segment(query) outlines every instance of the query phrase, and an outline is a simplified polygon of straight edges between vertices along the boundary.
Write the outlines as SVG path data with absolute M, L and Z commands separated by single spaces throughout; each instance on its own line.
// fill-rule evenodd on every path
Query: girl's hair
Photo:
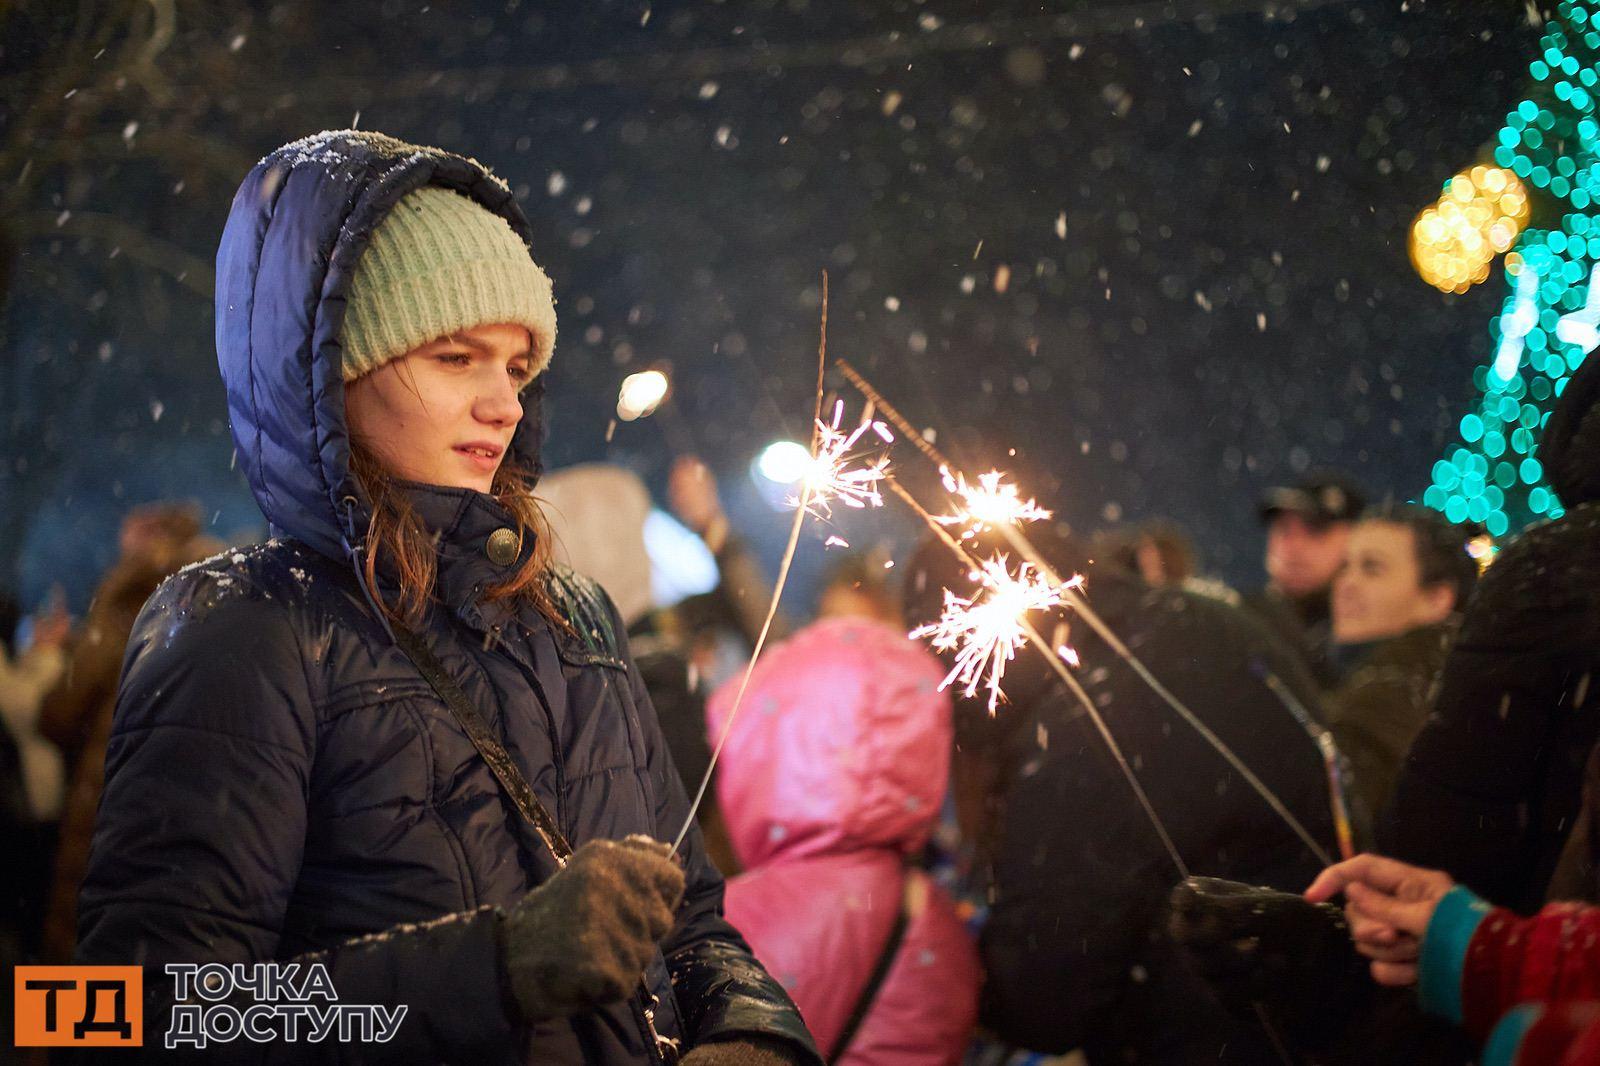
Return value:
M 412 628 L 419 625 L 434 594 L 437 566 L 436 537 L 424 525 L 397 480 L 382 467 L 375 454 L 351 437 L 351 470 L 370 501 L 371 515 L 365 542 L 365 578 L 379 607 L 390 620 Z M 504 463 L 493 480 L 491 495 L 513 515 L 520 545 L 532 537 L 533 549 L 524 563 L 503 582 L 486 589 L 486 602 L 515 599 L 531 603 L 544 617 L 559 629 L 571 631 L 571 622 L 554 606 L 546 579 L 553 559 L 553 536 L 531 488 L 521 471 Z M 382 597 L 376 578 L 379 555 L 392 556 L 401 589 L 394 604 Z

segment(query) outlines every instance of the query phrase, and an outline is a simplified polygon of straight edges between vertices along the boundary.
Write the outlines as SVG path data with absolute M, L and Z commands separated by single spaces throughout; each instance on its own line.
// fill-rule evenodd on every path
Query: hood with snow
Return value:
M 463 194 L 502 218 L 527 245 L 530 229 L 508 186 L 476 161 L 438 149 L 409 144 L 376 132 L 347 130 L 317 134 L 280 148 L 258 162 L 236 192 L 217 256 L 216 341 L 237 455 L 257 501 L 275 533 L 286 533 L 337 559 L 350 555 L 366 525 L 366 499 L 351 472 L 342 372 L 341 332 L 352 276 L 377 224 L 406 193 L 430 184 Z M 521 392 L 524 414 L 505 458 L 534 480 L 540 472 L 542 376 Z
M 934 656 L 894 627 L 863 619 L 833 619 L 815 623 L 765 654 L 758 664 L 726 742 L 718 769 L 718 796 L 735 851 L 746 869 L 772 861 L 867 849 L 913 852 L 926 842 L 945 794 L 952 740 L 951 701 L 938 687 L 944 672 Z M 738 689 L 739 677 L 718 689 L 706 707 L 710 737 L 720 736 Z
M 652 507 L 648 489 L 637 475 L 623 467 L 602 463 L 588 463 L 553 471 L 542 481 L 539 495 L 553 536 L 556 559 L 598 582 L 613 599 L 625 625 L 631 626 L 652 607 L 651 559 L 646 546 L 645 528 Z

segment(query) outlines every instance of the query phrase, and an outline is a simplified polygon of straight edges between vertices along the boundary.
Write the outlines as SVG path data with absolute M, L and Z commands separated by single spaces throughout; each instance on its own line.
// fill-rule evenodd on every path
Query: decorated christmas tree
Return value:
M 1600 2 L 1560 2 L 1542 37 L 1539 55 L 1529 66 L 1533 89 L 1509 114 L 1497 138 L 1492 165 L 1478 165 L 1448 182 L 1438 204 L 1422 213 L 1412 231 L 1412 257 L 1423 277 L 1442 289 L 1457 291 L 1487 277 L 1494 256 L 1503 250 L 1507 295 L 1499 315 L 1491 321 L 1492 358 L 1474 372 L 1474 384 L 1483 392 L 1476 411 L 1461 418 L 1458 441 L 1436 465 L 1423 501 L 1454 520 L 1480 522 L 1497 537 L 1537 519 L 1561 515 L 1563 507 L 1546 482 L 1536 451 L 1540 434 L 1570 375 L 1600 342 L 1600 149 L 1596 102 L 1600 87 Z M 1521 228 L 1530 217 L 1543 228 Z

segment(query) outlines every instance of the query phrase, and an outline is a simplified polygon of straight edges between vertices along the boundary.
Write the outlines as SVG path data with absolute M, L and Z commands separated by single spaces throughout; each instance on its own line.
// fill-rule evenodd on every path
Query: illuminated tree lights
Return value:
M 1506 534 L 1537 518 L 1560 516 L 1563 507 L 1545 482 L 1536 444 L 1554 401 L 1584 357 L 1600 343 L 1600 294 L 1593 283 L 1600 278 L 1600 125 L 1595 94 L 1600 91 L 1600 3 L 1571 0 L 1559 4 L 1529 68 L 1537 90 L 1510 112 L 1497 138 L 1492 167 L 1477 167 L 1450 180 L 1439 204 L 1425 210 L 1412 228 L 1412 259 L 1425 280 L 1446 291 L 1461 291 L 1486 275 L 1497 238 L 1508 227 L 1494 217 L 1497 211 L 1520 226 L 1528 220 L 1527 194 L 1566 212 L 1556 228 L 1522 229 L 1504 263 L 1509 293 L 1490 329 L 1494 345 L 1489 363 L 1474 370 L 1474 384 L 1483 392 L 1477 410 L 1461 419 L 1458 443 L 1434 465 L 1432 481 L 1422 500 L 1454 521 L 1480 522 L 1494 537 Z M 1507 171 L 1528 191 L 1509 203 L 1490 175 Z

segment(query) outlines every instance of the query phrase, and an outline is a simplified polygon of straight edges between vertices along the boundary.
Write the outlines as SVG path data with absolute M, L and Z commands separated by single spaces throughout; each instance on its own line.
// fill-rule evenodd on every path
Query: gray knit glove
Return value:
M 697 1045 L 681 1059 L 681 1066 L 802 1066 L 813 1061 L 810 1057 L 803 1055 L 798 1047 L 783 1041 L 752 1036 L 747 1036 Z
M 631 836 L 622 842 L 592 841 L 579 848 L 566 866 L 503 914 L 499 932 L 501 958 L 511 994 L 525 1023 L 570 1016 L 626 997 L 638 983 L 659 942 L 673 928 L 675 911 L 684 892 L 684 872 L 670 857 L 670 847 L 643 836 Z

